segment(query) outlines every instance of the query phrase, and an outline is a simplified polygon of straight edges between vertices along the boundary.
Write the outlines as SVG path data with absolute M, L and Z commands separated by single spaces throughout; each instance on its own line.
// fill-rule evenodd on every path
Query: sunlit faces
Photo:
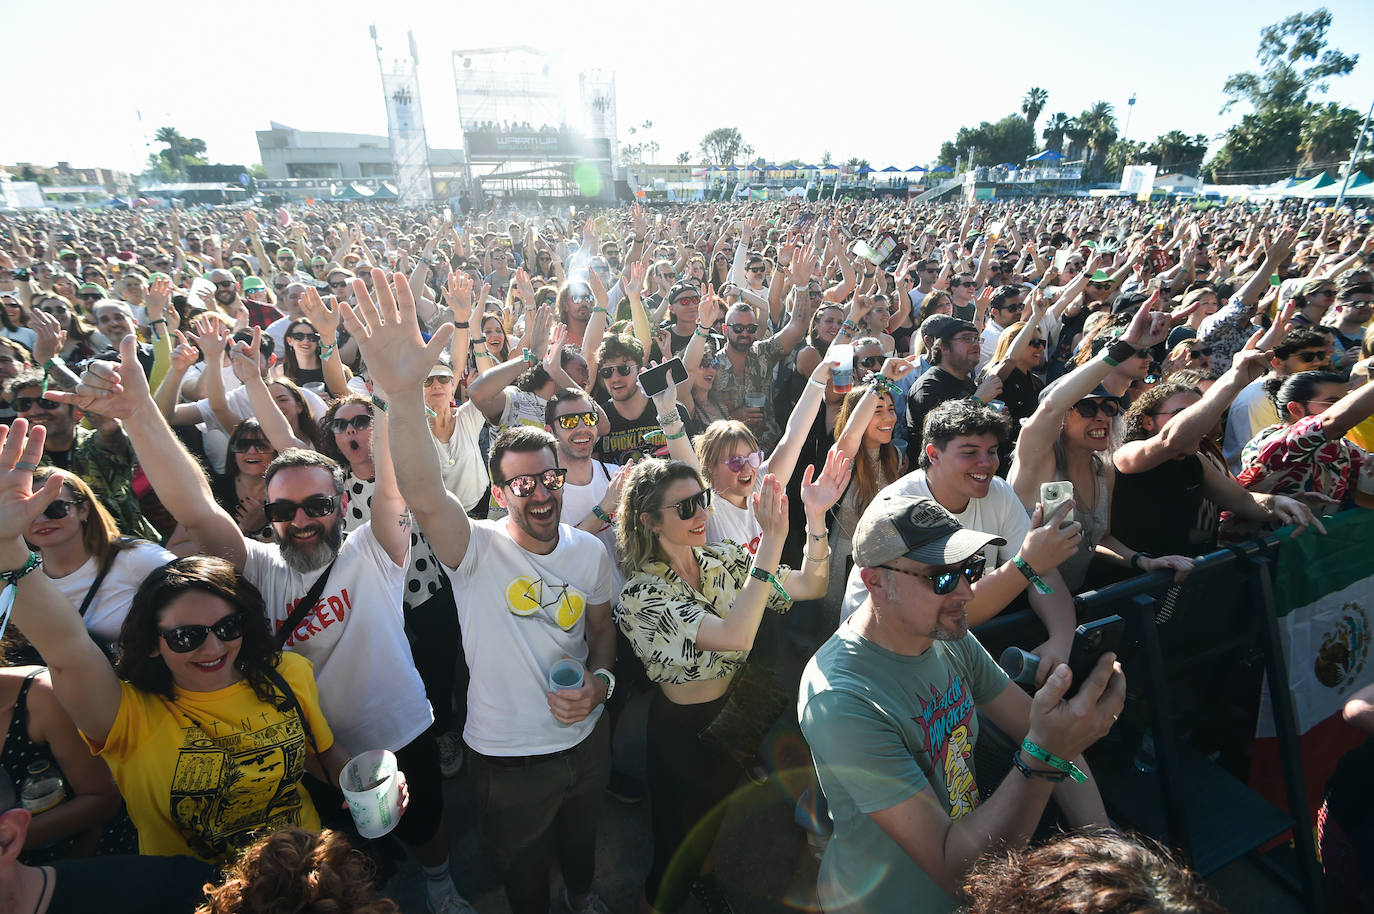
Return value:
M 897 419 L 896 409 L 892 397 L 887 393 L 878 394 L 878 402 L 873 415 L 870 419 L 863 435 L 863 445 L 867 448 L 876 448 L 891 442 Z
M 43 426 L 46 430 L 48 439 L 65 439 L 73 433 L 74 425 L 73 408 L 42 397 L 39 385 L 17 389 L 14 393 L 11 403 L 17 414 L 28 420 L 31 424 Z
M 1065 442 L 1096 451 L 1106 450 L 1110 445 L 1114 419 L 1123 412 L 1121 402 L 1113 398 L 1084 398 L 1067 411 L 1062 431 Z
M 590 415 L 600 417 L 596 408 L 589 400 L 582 400 L 570 400 L 559 403 L 556 409 L 553 424 L 548 428 L 559 441 L 560 453 L 572 459 L 581 460 L 589 459 L 598 441 L 599 437 L 595 418 L 590 426 L 583 417 Z M 571 420 L 576 420 L 571 428 L 565 427 Z
M 118 341 L 133 333 L 133 319 L 126 306 L 118 303 L 107 302 L 97 305 L 93 310 L 93 316 L 100 331 L 112 344 L 118 345 Z
M 627 356 L 617 356 L 608 359 L 599 366 L 598 373 L 608 393 L 613 400 L 623 402 L 632 398 L 638 390 L 636 384 L 640 368 L 639 364 Z
M 670 546 L 690 546 L 697 547 L 705 545 L 708 513 L 700 484 L 696 479 L 678 479 L 668 485 L 663 494 L 663 507 L 651 514 L 643 514 L 640 519 L 656 533 L 661 543 Z M 684 505 L 694 509 L 685 520 L 679 507 Z
M 244 678 L 235 665 L 242 643 L 241 637 L 222 641 L 212 630 L 198 647 L 187 653 L 174 652 L 159 633 L 157 652 L 167 665 L 175 685 L 182 690 L 196 692 L 210 692 L 230 686 Z M 159 614 L 157 625 L 160 633 L 188 625 L 213 626 L 235 613 L 235 608 L 222 598 L 200 590 L 187 590 L 171 600 Z
M 953 374 L 964 376 L 973 371 L 981 356 L 981 341 L 977 332 L 972 330 L 963 330 L 948 340 L 940 343 L 943 352 L 939 366 Z
M 334 509 L 323 517 L 310 517 L 303 507 L 298 507 L 291 519 L 272 523 L 272 527 L 283 558 L 290 567 L 301 573 L 308 573 L 323 567 L 334 559 L 342 542 L 341 503 L 338 499 L 332 474 L 323 467 L 309 466 L 284 467 L 275 473 L 268 487 L 268 504 L 277 501 L 290 502 L 300 505 L 313 496 L 336 498 Z
M 506 336 L 500 316 L 488 316 L 483 318 L 481 326 L 483 337 L 486 343 L 488 351 L 493 355 L 499 357 L 506 347 Z
M 999 463 L 998 438 L 992 434 L 956 436 L 942 450 L 931 444 L 925 445 L 930 464 L 926 471 L 933 487 L 946 489 L 962 497 L 971 499 L 987 497 Z
M 277 454 L 264 434 L 259 430 L 250 429 L 243 432 L 231 442 L 230 451 L 239 473 L 246 476 L 260 477 L 264 476 L 268 467 Z
M 7 381 L 17 376 L 20 372 L 26 366 L 16 358 L 13 352 L 6 348 L 0 348 L 0 381 Z
M 69 485 L 64 484 L 54 502 L 32 522 L 25 538 L 32 547 L 40 551 L 61 546 L 80 539 L 91 508 Z
M 551 490 L 542 480 L 546 473 L 558 467 L 556 455 L 547 448 L 537 451 L 524 452 L 510 451 L 502 456 L 499 468 L 501 475 L 501 483 L 493 482 L 494 500 L 508 511 L 508 522 L 533 544 L 557 543 L 563 493 L 561 485 Z M 518 476 L 532 476 L 537 482 L 527 496 L 515 494 L 508 482 Z
M 330 431 L 333 436 L 335 445 L 351 465 L 372 459 L 372 415 L 364 403 L 348 403 L 338 408 L 333 415 Z
M 291 424 L 293 429 L 299 429 L 299 421 L 301 409 L 300 405 L 291 389 L 281 383 L 270 383 L 269 388 L 275 402 L 286 418 Z
M 765 456 L 753 440 L 740 440 L 722 454 L 721 458 L 711 470 L 712 488 L 722 496 L 744 498 L 752 492 Z
M 953 569 L 946 566 L 928 565 L 903 556 L 886 562 L 884 567 L 865 570 L 864 575 L 869 591 L 879 598 L 883 622 L 896 624 L 914 636 L 939 641 L 956 641 L 966 637 L 969 628 L 966 606 L 974 595 L 967 577 L 960 572 L 954 590 L 944 595 L 936 594 L 929 576 Z M 881 575 L 881 579 L 869 584 L 867 577 Z

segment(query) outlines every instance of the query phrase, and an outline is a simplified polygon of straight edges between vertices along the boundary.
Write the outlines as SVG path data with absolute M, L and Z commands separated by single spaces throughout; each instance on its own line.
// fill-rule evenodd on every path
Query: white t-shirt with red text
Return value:
M 353 755 L 374 749 L 399 750 L 428 729 L 434 719 L 403 628 L 402 594 L 408 562 L 395 563 L 382 547 L 368 522 L 346 536 L 319 600 L 285 642 L 285 648 L 300 654 L 313 662 L 322 710 L 339 743 Z M 264 595 L 270 628 L 275 634 L 324 569 L 304 575 L 287 566 L 277 545 L 245 540 L 248 553 L 244 574 Z

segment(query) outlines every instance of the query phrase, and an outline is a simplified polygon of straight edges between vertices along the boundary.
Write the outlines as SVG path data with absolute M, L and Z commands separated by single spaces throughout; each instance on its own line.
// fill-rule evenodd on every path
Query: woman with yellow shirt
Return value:
M 34 574 L 42 560 L 22 540 L 33 521 L 59 494 L 63 477 L 54 474 L 35 492 L 31 474 L 42 454 L 43 430 L 17 418 L 11 428 L 0 428 L 0 612 L 13 597 L 13 622 L 48 660 L 54 691 L 87 742 L 109 765 L 139 832 L 140 854 L 189 855 L 214 864 L 226 864 L 264 832 L 295 826 L 317 831 L 321 822 L 300 780 L 307 768 L 336 784 L 347 759 L 321 713 L 311 663 L 295 654 L 281 653 L 268 630 L 261 594 L 223 559 L 205 556 L 184 557 L 151 572 L 137 591 L 118 639 L 119 659 L 114 669 L 89 636 L 77 611 L 44 573 Z

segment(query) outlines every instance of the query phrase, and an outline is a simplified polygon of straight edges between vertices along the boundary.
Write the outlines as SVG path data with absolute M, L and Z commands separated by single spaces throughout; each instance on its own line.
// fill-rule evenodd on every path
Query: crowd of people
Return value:
M 444 781 L 467 769 L 477 801 L 476 833 L 514 914 L 609 914 L 596 889 L 596 835 L 604 796 L 650 803 L 653 849 L 639 910 L 675 914 L 693 898 L 710 914 L 733 910 L 710 862 L 717 832 L 738 785 L 775 777 L 760 742 L 781 717 L 800 729 L 814 763 L 797 815 L 821 856 L 816 897 L 826 912 L 1051 910 L 1007 898 L 1052 891 L 1101 900 L 1092 881 L 1173 912 L 1221 910 L 1167 855 L 1114 831 L 1084 752 L 1122 726 L 1128 670 L 1109 652 L 1080 683 L 1068 672 L 1077 594 L 1140 573 L 1165 572 L 1181 583 L 1217 545 L 1292 525 L 1298 534 L 1373 492 L 1374 238 L 1369 215 L 1238 204 L 1205 208 L 1111 200 L 1026 199 L 995 203 L 786 202 L 446 215 L 368 204 L 46 213 L 0 216 L 0 618 L 7 617 L 0 697 L 0 910 L 250 911 L 285 897 L 346 912 L 395 910 L 378 892 L 406 854 L 423 868 L 428 911 L 472 912 L 452 880 Z M 340 775 L 353 757 L 378 748 L 393 752 L 403 781 L 391 838 L 364 839 L 344 808 Z M 1042 623 L 1038 682 L 1013 684 L 970 628 L 1025 607 Z M 643 740 L 610 740 L 636 695 L 649 701 Z M 1084 830 L 1049 840 L 1044 822 Z

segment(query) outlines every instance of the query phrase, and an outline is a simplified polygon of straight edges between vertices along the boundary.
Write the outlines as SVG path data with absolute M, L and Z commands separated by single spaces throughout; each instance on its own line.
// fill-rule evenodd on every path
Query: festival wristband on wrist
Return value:
M 616 523 L 613 517 L 610 515 L 598 504 L 593 506 L 592 511 L 595 516 L 604 523 L 613 527 Z
M 1042 580 L 1034 568 L 1018 554 L 1012 557 L 1012 562 L 1022 574 L 1041 595 L 1049 595 L 1054 593 L 1053 589 Z
M 763 570 L 757 566 L 753 566 L 750 570 L 749 575 L 754 578 L 758 579 L 767 583 L 786 601 L 790 603 L 792 599 L 788 593 L 782 586 L 774 574 Z
M 337 352 L 337 343 L 333 343 L 321 346 L 319 353 L 319 358 L 322 360 L 327 360 Z
M 1034 769 L 1028 766 L 1021 756 L 1021 749 L 1014 752 L 1012 761 L 1017 770 L 1027 779 L 1037 777 L 1051 782 L 1058 783 L 1068 779 L 1069 774 L 1058 770 L 1048 771 L 1041 769 Z
M 710 330 L 705 331 L 699 326 L 693 330 L 694 334 L 703 338 L 708 339 L 713 335 L 708 331 Z
M 1087 780 L 1086 775 L 1071 761 L 1058 757 L 1033 742 L 1027 736 L 1021 745 L 1021 751 L 1062 772 L 1077 783 L 1081 783 Z
M 1103 359 L 1108 365 L 1114 367 L 1136 355 L 1138 351 L 1134 346 L 1122 340 L 1118 340 L 1109 346 Z

